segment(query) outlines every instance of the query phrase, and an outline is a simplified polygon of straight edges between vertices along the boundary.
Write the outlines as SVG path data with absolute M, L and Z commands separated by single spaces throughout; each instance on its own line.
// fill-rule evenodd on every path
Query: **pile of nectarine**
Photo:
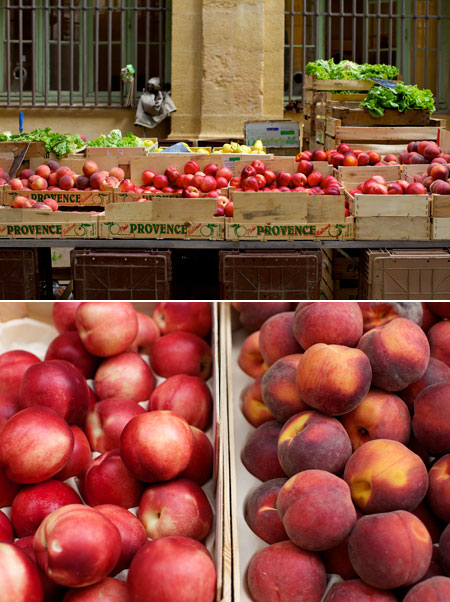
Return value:
M 252 556 L 246 575 L 248 590 L 254 602 L 286 602 L 297 599 L 312 602 L 361 602 L 365 600 L 419 602 L 445 602 L 450 598 L 450 303 L 390 302 L 301 302 L 295 308 L 286 304 L 235 303 L 243 324 L 251 332 L 244 341 L 237 357 L 240 368 L 254 380 L 241 393 L 241 412 L 253 428 L 240 451 L 244 468 L 263 483 L 247 493 L 244 511 L 248 527 L 268 545 Z M 327 573 L 337 575 L 343 580 L 327 589 Z
M 211 602 L 215 599 L 216 569 L 204 542 L 213 524 L 213 509 L 203 486 L 212 475 L 213 449 L 206 431 L 211 426 L 212 396 L 206 381 L 212 373 L 211 349 L 206 339 L 211 333 L 211 310 L 208 303 L 158 303 L 151 318 L 126 302 L 54 303 L 53 320 L 59 335 L 51 342 L 43 359 L 25 350 L 11 350 L 0 355 L 0 501 L 0 514 L 0 601 L 11 602 L 89 602 L 104 600 L 119 602 L 158 602 L 163 601 Z
M 353 196 L 356 194 L 396 195 L 403 194 L 423 194 L 427 194 L 427 191 L 423 184 L 416 182 L 409 183 L 405 180 L 399 180 L 392 182 L 387 182 L 383 176 L 377 174 L 359 184 L 356 188 L 349 190 L 349 194 Z

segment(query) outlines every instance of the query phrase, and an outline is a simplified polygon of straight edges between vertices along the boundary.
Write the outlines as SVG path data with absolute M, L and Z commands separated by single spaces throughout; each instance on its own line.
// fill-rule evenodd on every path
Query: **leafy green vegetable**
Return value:
M 68 135 L 55 132 L 51 132 L 51 127 L 41 129 L 36 129 L 29 133 L 15 134 L 11 134 L 11 132 L 6 132 L 0 133 L 0 141 L 12 141 L 19 142 L 23 141 L 30 142 L 43 142 L 47 153 L 54 153 L 58 158 L 66 154 L 70 154 L 83 147 L 84 143 L 82 139 L 78 134 Z
M 360 106 L 366 108 L 373 117 L 383 117 L 385 109 L 395 109 L 401 112 L 411 109 L 420 109 L 429 110 L 431 115 L 435 110 L 435 106 L 432 92 L 427 89 L 420 89 L 415 85 L 408 85 L 400 81 L 393 90 L 380 85 L 373 86 L 369 91 L 365 99 Z
M 309 62 L 306 66 L 306 75 L 316 75 L 317 79 L 349 79 L 366 80 L 371 78 L 386 79 L 396 79 L 398 75 L 398 70 L 395 66 L 380 64 L 358 64 L 351 61 L 342 61 L 336 64 L 333 59 L 327 60 L 318 60 L 314 62 Z
M 87 141 L 87 146 L 94 147 L 128 147 L 145 146 L 144 141 L 140 138 L 129 132 L 123 137 L 120 130 L 115 129 L 106 135 L 102 134 L 97 139 Z

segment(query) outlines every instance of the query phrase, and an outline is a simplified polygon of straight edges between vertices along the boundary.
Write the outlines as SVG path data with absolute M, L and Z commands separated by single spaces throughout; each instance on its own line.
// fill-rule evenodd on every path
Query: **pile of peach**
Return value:
M 383 161 L 378 152 L 372 151 L 366 152 L 359 149 L 352 150 L 351 146 L 346 143 L 342 143 L 335 149 L 331 149 L 326 151 L 322 150 L 309 151 L 307 150 L 300 153 L 296 156 L 296 161 L 306 160 L 309 161 L 326 161 L 334 167 L 345 166 L 351 167 L 364 166 L 377 166 L 391 164 L 400 164 L 395 154 L 388 154 L 384 156 Z
M 419 182 L 415 182 L 409 183 L 405 180 L 399 180 L 392 182 L 387 182 L 383 176 L 379 175 L 375 175 L 357 186 L 357 188 L 349 190 L 349 194 L 353 196 L 356 194 L 373 194 L 382 195 L 417 194 L 427 194 L 426 188 Z
M 450 195 L 450 165 L 437 164 L 431 163 L 424 174 L 418 174 L 413 177 L 414 181 L 424 186 L 426 190 L 433 194 L 437 194 Z
M 211 529 L 213 520 L 212 506 L 202 486 L 212 477 L 213 449 L 205 430 L 211 425 L 212 399 L 206 381 L 211 375 L 211 349 L 205 339 L 212 329 L 209 303 L 158 303 L 152 317 L 136 311 L 131 303 L 64 302 L 54 304 L 53 319 L 59 334 L 49 345 L 44 360 L 25 350 L 11 350 L 0 356 L 0 507 L 10 507 L 0 513 L 0 600 L 14 602 L 88 602 L 107 600 L 118 602 L 156 602 L 162 601 L 211 602 L 215 599 L 216 569 L 204 542 Z M 158 385 L 154 374 L 165 379 Z M 93 389 L 86 383 L 92 378 Z M 149 354 L 150 364 L 143 358 Z
M 443 602 L 450 600 L 450 320 L 450 302 L 388 302 L 302 302 L 293 311 L 290 303 L 235 303 L 243 325 L 252 332 L 241 346 L 238 365 L 255 380 L 242 392 L 242 413 L 254 428 L 240 453 L 245 468 L 263 483 L 246 498 L 245 517 L 249 528 L 269 545 L 253 556 L 247 570 L 247 586 L 254 602 L 322 601 L 327 585 L 327 574 L 338 574 L 343 580 L 330 588 L 322 602 L 376 601 Z

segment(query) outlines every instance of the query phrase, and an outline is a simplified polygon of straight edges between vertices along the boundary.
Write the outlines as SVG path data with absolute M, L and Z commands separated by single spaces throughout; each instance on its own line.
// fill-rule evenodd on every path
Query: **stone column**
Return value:
M 283 113 L 284 4 L 277 0 L 173 0 L 172 78 L 172 94 L 179 111 L 172 116 L 171 137 L 190 137 L 204 139 L 222 137 L 239 138 L 243 136 L 244 121 L 251 120 L 282 119 Z M 188 92 L 182 88 L 189 76 L 195 84 Z M 185 22 L 185 15 L 194 16 L 194 21 Z M 189 34 L 194 52 L 190 51 L 187 41 Z M 184 31 L 179 36 L 179 27 Z M 190 59 L 197 64 L 192 65 Z

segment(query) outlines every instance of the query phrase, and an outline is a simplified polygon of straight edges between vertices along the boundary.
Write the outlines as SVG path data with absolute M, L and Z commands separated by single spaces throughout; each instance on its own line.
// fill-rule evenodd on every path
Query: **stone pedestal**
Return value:
M 178 110 L 172 116 L 171 137 L 201 139 L 225 137 L 235 138 L 242 137 L 244 121 L 251 120 L 283 119 L 283 111 L 284 3 L 275 0 L 173 0 L 172 35 L 172 95 Z

